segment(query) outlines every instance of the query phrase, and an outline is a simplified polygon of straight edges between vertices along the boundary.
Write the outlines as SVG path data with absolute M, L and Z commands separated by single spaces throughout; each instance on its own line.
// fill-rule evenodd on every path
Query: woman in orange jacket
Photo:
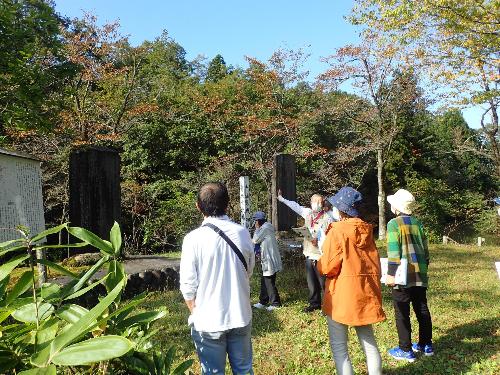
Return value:
M 373 332 L 372 324 L 386 320 L 382 305 L 380 278 L 381 274 L 379 255 L 373 237 L 373 227 L 359 218 L 359 214 L 356 208 L 362 200 L 361 194 L 353 188 L 344 187 L 334 196 L 327 199 L 340 211 L 341 220 L 331 224 L 325 241 L 322 248 L 322 255 L 317 264 L 318 271 L 327 277 L 322 309 L 327 317 L 330 343 L 338 375 L 349 375 L 353 373 L 352 365 L 349 357 L 347 343 L 348 326 L 354 326 L 361 346 L 367 358 L 368 374 L 382 374 L 381 358 Z

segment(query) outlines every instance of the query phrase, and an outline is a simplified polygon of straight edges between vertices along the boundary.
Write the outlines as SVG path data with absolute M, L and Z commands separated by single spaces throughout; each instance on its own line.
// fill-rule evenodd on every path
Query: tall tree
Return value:
M 406 0 L 387 1 L 383 0 L 357 0 L 351 19 L 355 23 L 367 25 L 370 31 L 388 39 L 407 54 L 407 60 L 420 65 L 428 74 L 428 82 L 431 90 L 450 102 L 461 106 L 482 105 L 484 111 L 479 124 L 489 145 L 489 156 L 496 166 L 496 174 L 500 179 L 500 130 L 499 125 L 500 83 L 500 33 L 499 28 L 500 2 L 496 0 L 424 0 L 420 1 Z M 442 90 L 435 90 L 433 83 L 437 83 Z
M 143 56 L 140 48 L 131 48 L 128 44 L 127 39 L 121 36 L 118 31 L 118 23 L 107 24 L 101 27 L 97 23 L 97 17 L 86 13 L 84 18 L 72 20 L 71 26 L 64 34 L 66 41 L 65 45 L 68 60 L 74 67 L 77 73 L 69 83 L 68 90 L 73 103 L 62 115 L 62 127 L 71 130 L 77 142 L 88 143 L 93 143 L 101 139 L 116 139 L 123 131 L 122 125 L 127 113 L 132 110 L 136 103 L 135 99 L 138 83 L 138 73 L 142 65 Z
M 117 55 L 120 48 L 124 47 L 126 41 L 118 35 L 118 23 L 108 24 L 102 27 L 98 26 L 96 17 L 90 14 L 85 14 L 84 18 L 73 20 L 69 29 L 65 32 L 67 57 L 78 72 L 69 84 L 69 90 L 73 102 L 71 106 L 63 115 L 63 127 L 72 130 L 78 142 L 89 143 L 113 133 L 117 127 L 109 108 L 109 101 L 104 99 L 106 95 L 104 84 L 106 80 L 111 80 L 124 73 L 124 68 L 117 65 Z
M 253 58 L 247 57 L 249 68 L 245 71 L 248 81 L 245 90 L 245 99 L 242 103 L 241 119 L 248 147 L 245 151 L 248 159 L 252 160 L 261 178 L 267 185 L 267 190 L 271 193 L 271 177 L 273 157 L 276 153 L 289 151 L 289 147 L 297 138 L 300 123 L 307 120 L 310 114 L 307 110 L 307 103 L 300 102 L 300 91 L 291 89 L 307 78 L 308 72 L 302 68 L 309 55 L 302 50 L 296 50 L 278 49 L 265 63 Z M 271 198 L 269 198 L 269 211 L 271 206 Z
M 208 66 L 206 78 L 206 81 L 211 82 L 216 82 L 221 79 L 225 77 L 228 73 L 228 68 L 222 56 L 218 54 L 211 60 Z
M 385 177 L 385 165 L 391 152 L 394 140 L 401 131 L 404 112 L 403 108 L 414 100 L 415 91 L 408 85 L 401 82 L 411 76 L 398 73 L 406 68 L 400 64 L 398 51 L 388 44 L 378 44 L 379 40 L 372 35 L 367 35 L 361 45 L 357 46 L 349 45 L 338 49 L 335 54 L 326 59 L 330 66 L 328 70 L 319 76 L 318 82 L 320 87 L 337 90 L 340 84 L 347 83 L 352 86 L 358 96 L 347 96 L 336 104 L 339 116 L 351 119 L 359 136 L 358 142 L 376 154 L 377 183 L 378 187 L 378 209 L 379 239 L 384 239 L 386 230 Z
M 39 128 L 50 129 L 55 123 L 64 98 L 64 85 L 67 79 L 72 73 L 65 59 L 60 29 L 65 28 L 66 22 L 55 12 L 53 2 L 38 0 L 0 0 L 0 136 L 5 135 L 6 128 L 17 129 L 35 129 Z

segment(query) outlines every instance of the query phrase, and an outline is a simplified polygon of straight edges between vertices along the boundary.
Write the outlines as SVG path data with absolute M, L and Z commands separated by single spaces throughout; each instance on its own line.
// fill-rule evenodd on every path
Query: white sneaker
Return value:
M 266 306 L 260 303 L 257 303 L 253 305 L 253 307 L 258 309 L 262 309 L 266 308 Z
M 271 305 L 266 308 L 268 311 L 272 311 L 280 308 L 280 306 L 277 306 Z

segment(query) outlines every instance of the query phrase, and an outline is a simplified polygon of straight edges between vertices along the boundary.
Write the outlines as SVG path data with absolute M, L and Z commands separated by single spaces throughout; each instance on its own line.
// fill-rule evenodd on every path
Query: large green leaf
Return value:
M 82 334 L 89 331 L 93 325 L 92 323 L 103 313 L 116 298 L 122 290 L 124 284 L 123 282 L 119 284 L 94 307 L 77 322 L 73 324 L 72 329 L 65 332 L 57 336 L 52 343 L 49 351 L 44 350 L 32 356 L 31 361 L 34 364 L 40 367 L 46 366 L 51 360 L 51 358 L 58 354 L 63 349 Z
M 110 240 L 114 250 L 114 255 L 119 257 L 121 249 L 122 245 L 122 239 L 121 232 L 119 224 L 115 221 L 113 226 L 110 232 Z
M 55 227 L 51 228 L 48 229 L 39 233 L 31 238 L 31 243 L 34 243 L 39 241 L 43 239 L 47 236 L 51 234 L 57 233 L 66 228 L 69 225 L 66 223 Z
M 1 323 L 7 319 L 10 315 L 12 312 L 12 310 L 0 308 L 0 323 Z
M 33 271 L 25 271 L 8 294 L 2 306 L 8 306 L 17 298 L 29 289 L 32 284 L 33 280 Z
M 41 287 L 41 294 L 42 300 L 48 302 L 52 302 L 59 301 L 61 298 L 61 288 L 58 284 L 50 283 L 44 283 Z
M 84 288 L 83 288 L 72 294 L 64 298 L 65 302 L 67 300 L 70 300 L 78 297 L 86 293 L 93 288 L 98 285 L 101 284 L 107 279 L 108 275 L 105 275 L 102 279 L 98 280 Z
M 18 238 L 20 239 L 16 239 L 10 240 L 0 243 L 0 249 L 3 249 L 16 243 L 22 242 L 26 240 L 22 238 Z M 1 256 L 1 252 L 0 254 Z
M 122 356 L 133 348 L 133 343 L 129 340 L 123 337 L 114 335 L 108 335 L 94 338 L 69 346 L 52 357 L 52 362 L 58 365 L 73 366 L 83 365 L 101 361 L 105 361 Z
M 8 284 L 10 280 L 10 276 L 6 276 L 1 282 L 0 280 L 0 302 L 3 298 L 3 297 L 5 294 Z M 0 305 L 1 307 L 1 303 Z
M 73 278 L 77 278 L 78 276 L 64 267 L 45 259 L 37 259 L 36 262 L 45 265 L 50 268 L 62 274 Z
M 55 313 L 58 317 L 62 319 L 71 324 L 77 323 L 82 317 L 89 312 L 89 310 L 81 306 L 74 304 L 67 304 L 69 305 L 64 305 L 59 308 Z
M 175 346 L 171 346 L 165 355 L 165 372 L 166 374 L 170 374 L 171 368 L 172 367 L 175 355 L 175 350 L 176 352 Z
M 156 373 L 161 374 L 162 374 L 166 373 L 165 368 L 165 358 L 160 354 L 162 353 L 154 352 L 153 353 L 153 360 L 155 365 Z
M 0 281 L 2 281 L 5 277 L 9 276 L 12 271 L 21 263 L 29 258 L 29 255 L 18 255 L 0 266 Z
M 85 273 L 75 285 L 69 284 L 64 287 L 62 291 L 62 296 L 66 297 L 75 293 L 83 287 L 90 279 L 96 272 L 98 272 L 108 259 L 108 257 L 103 257 L 87 271 Z
M 1 248 L 0 246 L 0 256 L 2 256 L 8 253 L 20 250 L 26 250 L 27 247 L 25 246 L 15 246 L 17 247 Z
M 54 308 L 51 304 L 47 303 L 39 303 L 37 304 L 33 303 L 25 305 L 14 311 L 11 315 L 16 320 L 26 323 L 33 323 L 37 321 L 37 308 L 38 310 L 38 317 L 39 321 L 48 318 L 54 312 Z
M 190 359 L 183 362 L 176 367 L 172 373 L 172 375 L 184 375 L 187 370 L 193 365 L 194 361 L 193 359 Z
M 118 328 L 123 329 L 134 325 L 150 323 L 163 317 L 166 315 L 166 311 L 149 311 L 140 313 L 126 319 L 118 323 L 117 326 Z
M 49 365 L 49 366 L 41 368 L 37 368 L 24 371 L 18 373 L 18 375 L 56 375 L 56 366 L 54 365 Z
M 100 320 L 97 325 L 102 325 L 106 321 L 117 316 L 116 321 L 119 322 L 124 320 L 133 309 L 136 306 L 142 303 L 148 293 L 144 292 L 134 297 L 129 302 L 118 309 L 114 311 L 103 319 Z
M 36 332 L 37 344 L 36 350 L 39 351 L 45 348 L 55 337 L 59 327 L 59 319 L 55 318 L 51 318 L 43 322 L 43 323 Z
M 9 304 L 9 309 L 14 310 L 18 309 L 33 302 L 33 297 L 18 297 Z
M 109 291 L 113 289 L 121 280 L 126 280 L 124 267 L 122 263 L 116 260 L 111 260 L 109 261 L 108 270 L 108 277 L 105 283 L 107 291 Z
M 86 242 L 90 245 L 100 250 L 104 253 L 108 255 L 112 256 L 114 255 L 114 251 L 113 247 L 110 242 L 102 239 L 93 233 L 83 228 L 77 227 L 68 227 L 68 232 L 81 240 Z
M 14 342 L 15 344 L 19 344 L 24 346 L 30 338 L 34 338 L 34 331 L 36 328 L 36 324 L 34 323 L 30 323 L 32 324 L 21 324 L 16 327 L 16 330 L 10 335 L 9 340 Z

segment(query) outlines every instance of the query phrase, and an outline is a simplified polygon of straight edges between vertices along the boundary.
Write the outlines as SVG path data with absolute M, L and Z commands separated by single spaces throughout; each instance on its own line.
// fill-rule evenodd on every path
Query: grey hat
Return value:
M 254 213 L 252 218 L 254 219 L 252 220 L 266 220 L 266 214 L 262 211 L 258 211 Z

